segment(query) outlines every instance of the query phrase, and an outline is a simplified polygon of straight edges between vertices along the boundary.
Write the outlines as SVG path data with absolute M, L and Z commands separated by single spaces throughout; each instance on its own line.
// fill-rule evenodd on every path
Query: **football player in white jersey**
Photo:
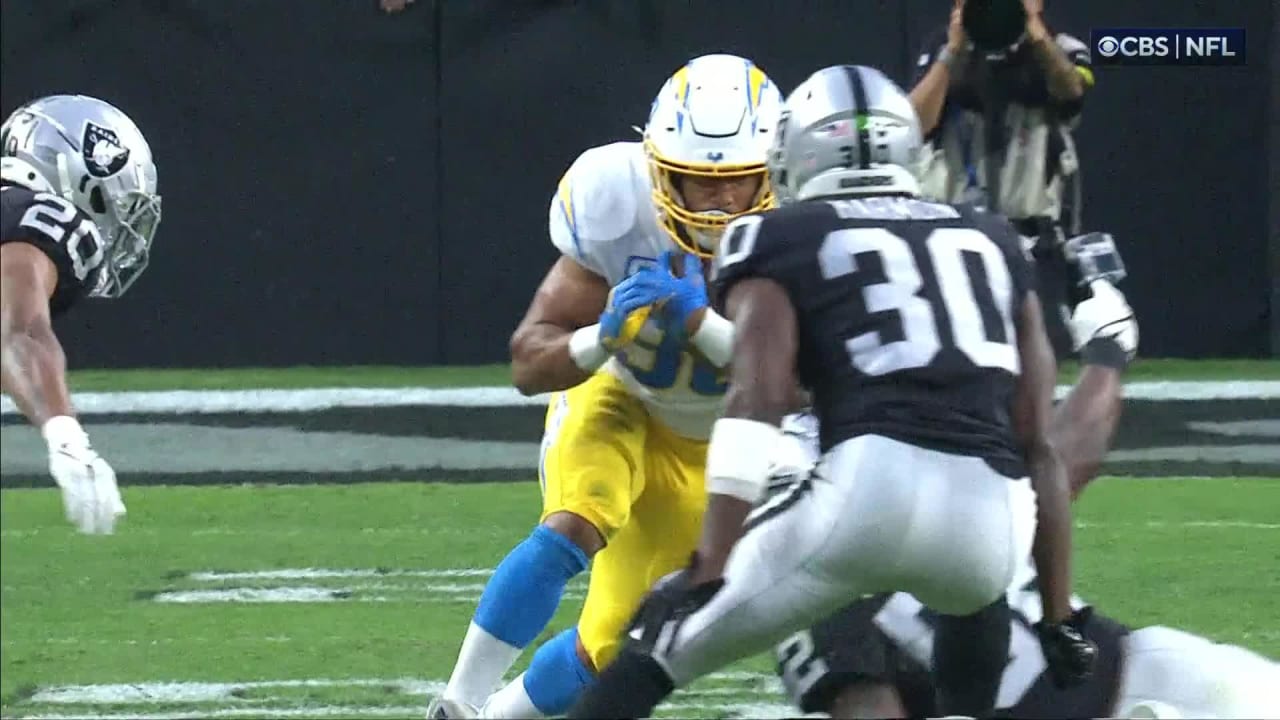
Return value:
M 772 207 L 773 197 L 763 162 L 781 109 L 781 94 L 765 74 L 748 59 L 719 54 L 694 58 L 666 81 L 651 107 L 642 142 L 620 142 L 586 150 L 565 173 L 550 204 L 550 236 L 561 255 L 543 281 L 511 340 L 514 383 L 524 394 L 552 393 L 538 465 L 544 504 L 539 526 L 498 565 L 478 604 L 447 687 L 428 711 L 428 717 L 469 717 L 480 711 L 491 717 L 535 717 L 564 713 L 580 690 L 617 651 L 624 628 L 654 580 L 685 564 L 698 538 L 705 501 L 704 472 L 710 430 L 722 406 L 733 326 L 708 306 L 703 261 L 711 257 L 723 228 L 736 217 Z M 528 671 L 490 697 L 506 670 L 551 619 L 568 580 L 584 570 L 594 556 L 589 591 L 578 625 L 540 646 Z

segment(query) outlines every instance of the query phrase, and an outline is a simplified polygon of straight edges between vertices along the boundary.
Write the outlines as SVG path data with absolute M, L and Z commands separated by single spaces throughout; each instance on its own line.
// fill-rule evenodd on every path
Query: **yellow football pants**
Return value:
M 619 651 L 623 633 L 644 595 L 657 579 L 685 565 L 698 540 L 705 503 L 705 468 L 707 441 L 679 437 L 649 415 L 641 401 L 628 393 L 621 381 L 607 372 L 598 372 L 579 386 L 553 395 L 547 415 L 539 467 L 543 496 L 542 520 L 555 512 L 569 512 L 584 518 L 599 530 L 608 545 L 594 557 L 587 597 L 578 623 L 579 637 L 596 669 L 603 668 Z

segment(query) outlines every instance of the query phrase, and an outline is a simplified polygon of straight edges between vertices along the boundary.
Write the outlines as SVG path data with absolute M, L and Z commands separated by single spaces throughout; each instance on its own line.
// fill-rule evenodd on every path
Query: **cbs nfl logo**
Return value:
M 1092 59 L 1094 65 L 1189 65 L 1194 66 L 1245 65 L 1245 28 L 1099 28 L 1091 31 Z

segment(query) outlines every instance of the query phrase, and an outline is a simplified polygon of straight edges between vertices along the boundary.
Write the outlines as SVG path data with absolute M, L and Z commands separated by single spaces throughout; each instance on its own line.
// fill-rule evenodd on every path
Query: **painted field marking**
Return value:
M 1194 528 L 1268 530 L 1280 529 L 1280 523 L 1268 523 L 1245 521 L 1216 520 L 1206 521 L 1146 521 L 1142 523 L 1122 522 L 1109 523 L 1101 522 L 1078 521 L 1073 525 L 1077 528 L 1113 527 L 1130 528 L 1137 526 L 1151 528 Z
M 252 412 L 309 412 L 336 408 L 429 406 L 496 407 L 546 406 L 550 395 L 523 396 L 512 387 L 491 386 L 464 388 L 341 388 L 151 391 L 74 393 L 72 400 L 81 415 L 112 413 L 117 414 L 145 413 L 166 414 Z M 1178 400 L 1280 399 L 1280 381 L 1148 381 L 1127 383 L 1124 392 L 1126 398 L 1157 401 Z M 0 414 L 11 415 L 19 413 L 9 396 L 0 398 Z M 1059 385 L 1054 395 L 1064 398 L 1071 386 Z
M 237 588 L 165 591 L 158 593 L 151 598 L 152 602 L 179 604 L 232 603 L 311 603 L 334 602 L 386 602 L 387 598 L 380 596 L 356 596 L 353 589 L 308 587 L 258 588 Z
M 247 707 L 221 708 L 193 711 L 139 713 L 135 712 L 119 713 L 45 713 L 23 714 L 22 720 L 203 720 L 207 718 L 318 718 L 323 717 L 344 718 L 415 718 L 425 714 L 425 706 L 310 706 L 294 708 Z
M 411 678 L 379 679 L 352 678 L 229 682 L 150 682 L 55 686 L 41 689 L 14 708 L 27 720 L 122 720 L 132 718 L 140 720 L 249 717 L 292 718 L 317 717 L 418 717 L 424 711 L 427 699 L 443 691 L 446 682 Z M 670 716 L 673 712 L 688 717 L 693 710 L 705 710 L 710 715 L 734 715 L 744 717 L 780 718 L 797 716 L 793 707 L 779 702 L 766 702 L 769 697 L 781 698 L 782 682 L 772 674 L 738 671 L 712 673 L 688 690 L 676 692 L 671 701 L 658 707 L 657 716 Z M 417 705 L 403 705 L 403 700 L 392 698 L 396 705 L 358 706 L 318 705 L 280 707 L 280 703 L 297 699 L 284 697 L 242 699 L 237 696 L 247 691 L 277 688 L 338 688 L 343 687 L 382 687 L 422 701 Z M 159 712 L 118 711 L 118 706 L 162 705 L 193 706 Z M 78 706 L 78 712 L 32 712 L 26 707 L 41 706 Z M 751 688 L 705 687 L 724 682 L 748 682 L 757 685 Z M 93 706 L 112 706 L 113 712 L 84 712 Z M 193 707 L 235 703 L 234 707 Z M 250 708 L 246 702 L 259 703 Z
M 412 678 L 372 679 L 353 678 L 349 679 L 301 679 L 235 682 L 152 682 L 55 686 L 39 690 L 28 699 L 26 703 L 67 704 L 125 704 L 215 702 L 235 699 L 234 694 L 245 690 L 275 688 L 372 687 L 388 687 L 409 695 L 427 695 L 444 690 L 445 682 Z
M 166 704 L 224 701 L 236 699 L 235 695 L 247 690 L 281 688 L 378 687 L 390 688 L 402 694 L 426 697 L 442 691 L 446 685 L 444 681 L 403 677 L 399 678 L 335 678 L 268 680 L 234 682 L 170 681 L 51 686 L 39 690 L 23 702 L 30 704 Z M 780 681 L 772 674 L 744 671 L 722 671 L 709 674 L 699 685 L 711 682 L 763 682 L 767 691 L 781 689 Z M 679 692 L 699 694 L 696 684 L 691 690 Z
M 8 529 L 0 530 L 0 538 L 22 539 L 43 536 L 60 536 L 69 533 L 62 525 L 43 528 Z M 438 532 L 430 528 L 365 528 L 354 531 L 364 535 L 385 535 L 436 536 Z M 1200 481 L 1210 481 L 1218 485 L 1226 478 L 1210 476 L 1178 476 L 1174 477 L 1152 477 L 1122 478 L 1126 481 L 1139 481 L 1145 483 Z M 245 531 L 238 528 L 216 527 L 192 530 L 191 534 L 199 536 L 230 536 L 243 537 Z M 1237 521 L 1158 521 L 1169 527 L 1176 527 L 1184 524 L 1189 527 L 1225 527 L 1222 523 Z M 286 537 L 295 537 L 303 535 L 310 531 L 298 529 L 283 529 L 282 530 L 254 530 L 255 536 Z M 131 527 L 128 531 L 131 536 L 157 536 L 166 534 L 170 531 L 143 527 Z M 1274 529 L 1273 524 L 1240 522 L 1233 526 L 1249 529 Z M 1074 526 L 1081 527 L 1112 525 L 1131 525 L 1131 523 L 1091 523 L 1087 521 L 1080 521 Z M 488 577 L 489 570 L 477 570 L 475 576 Z M 355 572 L 369 572 L 368 577 L 376 577 L 377 570 Z M 312 486 L 279 486 L 284 488 L 293 487 L 299 488 Z M 257 573 L 253 573 L 247 579 L 258 577 Z M 422 571 L 430 574 L 438 571 Z M 423 577 L 435 577 L 435 575 L 423 575 Z M 50 487 L 47 492 L 55 492 Z
M 158 592 L 150 597 L 152 602 L 179 604 L 231 603 L 319 603 L 342 602 L 396 602 L 475 603 L 486 585 L 476 582 L 455 582 L 460 579 L 487 578 L 493 570 L 482 568 L 413 569 L 363 568 L 350 569 L 314 568 L 283 568 L 255 571 L 195 571 L 182 576 L 186 580 L 197 583 L 219 584 L 231 582 L 265 583 L 265 585 L 186 589 L 170 589 Z M 577 601 L 585 599 L 585 586 L 589 574 L 571 582 L 563 596 L 564 600 Z M 340 586 L 304 585 L 275 585 L 271 583 L 299 581 L 322 582 L 326 580 L 342 581 Z
M 425 705 L 417 706 L 312 706 L 293 708 L 247 707 L 223 708 L 194 711 L 138 713 L 33 713 L 20 716 L 25 720 L 201 720 L 205 718 L 318 718 L 322 717 L 343 718 L 417 718 L 425 712 Z M 744 703 L 725 705 L 694 703 L 670 703 L 657 707 L 655 717 L 666 717 L 678 711 L 677 717 L 690 717 L 695 710 L 706 711 L 706 715 L 714 717 L 730 716 L 747 718 L 776 719 L 799 717 L 826 717 L 825 715 L 801 716 L 793 706 L 780 703 Z
M 282 568 L 270 570 L 222 572 L 212 571 L 199 571 L 190 573 L 187 577 L 195 582 L 216 582 L 246 580 L 307 580 L 337 578 L 371 578 L 394 577 L 448 578 L 463 577 L 487 577 L 492 574 L 492 569 L 476 568 L 432 569 L 376 569 Z
M 154 602 L 176 604 L 238 603 L 249 604 L 292 603 L 407 602 L 440 603 L 462 603 L 473 604 L 479 600 L 483 588 L 478 586 L 473 590 L 463 593 L 442 592 L 435 588 L 421 588 L 422 597 L 411 597 L 407 593 L 415 588 L 396 588 L 401 591 L 397 596 L 363 594 L 380 588 L 356 585 L 342 588 L 290 587 L 262 588 L 233 588 L 160 591 L 149 599 Z M 562 600 L 579 601 L 585 599 L 585 593 L 566 590 L 562 596 Z

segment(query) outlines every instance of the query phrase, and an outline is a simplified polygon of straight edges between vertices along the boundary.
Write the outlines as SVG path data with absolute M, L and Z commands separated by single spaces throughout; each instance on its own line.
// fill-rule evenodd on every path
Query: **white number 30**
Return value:
M 942 348 L 934 305 L 919 294 L 925 284 L 907 241 L 884 228 L 854 228 L 835 231 L 825 239 L 818 255 L 823 274 L 829 280 L 857 271 L 856 255 L 870 252 L 878 254 L 887 281 L 864 286 L 863 297 L 868 313 L 895 311 L 901 320 L 902 338 L 885 342 L 878 330 L 867 331 L 845 341 L 853 365 L 870 376 L 927 366 Z M 1013 288 L 1009 268 L 998 247 L 981 231 L 962 228 L 937 228 L 927 237 L 926 244 L 956 347 L 976 365 L 1019 372 L 1019 362 L 1011 313 Z M 979 257 L 990 294 L 975 293 L 975 279 L 965 261 L 966 253 Z M 985 308 L 1003 324 L 1003 337 L 990 338 L 980 304 L 994 304 L 995 308 Z

